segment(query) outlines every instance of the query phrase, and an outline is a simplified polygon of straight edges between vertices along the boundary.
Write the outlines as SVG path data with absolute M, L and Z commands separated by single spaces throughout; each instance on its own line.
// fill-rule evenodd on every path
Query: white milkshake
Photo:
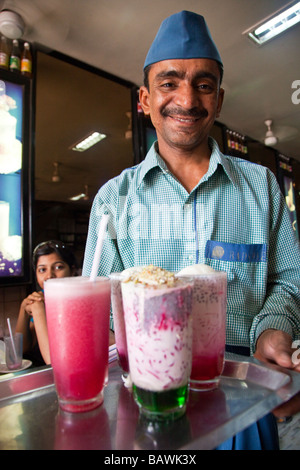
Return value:
M 176 417 L 184 412 L 187 395 L 187 386 L 191 369 L 192 347 L 192 318 L 191 313 L 192 281 L 177 279 L 174 274 L 151 265 L 139 272 L 133 273 L 122 285 L 123 304 L 125 315 L 126 331 L 130 373 L 134 387 L 135 397 L 139 405 L 144 413 L 158 418 L 172 415 Z

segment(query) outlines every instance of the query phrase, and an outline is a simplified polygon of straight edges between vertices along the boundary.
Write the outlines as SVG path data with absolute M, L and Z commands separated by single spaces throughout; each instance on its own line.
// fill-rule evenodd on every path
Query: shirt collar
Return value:
M 209 145 L 212 151 L 210 159 L 209 168 L 207 172 L 202 181 L 209 178 L 217 169 L 218 165 L 222 166 L 225 173 L 235 187 L 237 183 L 232 170 L 230 162 L 227 157 L 221 152 L 217 143 L 212 137 L 209 137 Z
M 167 172 L 168 170 L 166 163 L 164 161 L 159 155 L 157 151 L 157 140 L 151 147 L 148 152 L 145 158 L 141 163 L 139 166 L 139 168 L 137 176 L 137 187 L 139 187 L 143 181 L 147 174 L 155 168 L 159 167 L 163 172 Z
M 225 173 L 232 183 L 236 186 L 236 182 L 230 165 L 227 158 L 220 150 L 217 143 L 213 138 L 209 137 L 209 144 L 212 151 L 210 159 L 209 167 L 207 172 L 202 179 L 201 182 L 208 180 L 217 169 L 218 165 L 221 165 L 223 168 Z M 137 177 L 137 186 L 139 187 L 142 182 L 148 173 L 155 168 L 160 168 L 164 172 L 169 172 L 166 164 L 163 159 L 159 155 L 157 149 L 157 140 L 151 147 L 147 154 L 145 159 L 139 166 L 139 171 Z

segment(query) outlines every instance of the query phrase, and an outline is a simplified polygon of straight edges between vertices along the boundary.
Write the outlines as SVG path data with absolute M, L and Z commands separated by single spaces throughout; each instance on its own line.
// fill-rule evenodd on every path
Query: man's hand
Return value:
M 256 349 L 254 356 L 258 359 L 263 362 L 271 363 L 300 372 L 300 362 L 297 364 L 293 363 L 292 356 L 295 351 L 292 347 L 292 339 L 290 335 L 282 331 L 278 330 L 268 329 L 261 334 L 257 340 Z M 300 411 L 300 393 L 299 393 L 287 402 L 281 405 L 273 411 L 274 415 L 278 417 L 290 416 Z

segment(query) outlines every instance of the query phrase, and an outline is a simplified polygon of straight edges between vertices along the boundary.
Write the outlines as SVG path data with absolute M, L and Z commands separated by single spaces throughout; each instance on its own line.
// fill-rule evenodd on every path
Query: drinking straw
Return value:
M 95 281 L 98 272 L 98 268 L 100 264 L 100 260 L 102 251 L 103 241 L 104 243 L 105 232 L 107 227 L 109 216 L 108 214 L 103 214 L 101 220 L 98 234 L 98 238 L 95 252 L 93 262 L 90 278 L 91 281 Z
M 8 319 L 7 317 L 7 321 L 9 332 L 11 339 L 13 350 L 16 362 L 17 362 L 17 354 L 14 342 L 13 337 L 10 321 L 9 317 Z

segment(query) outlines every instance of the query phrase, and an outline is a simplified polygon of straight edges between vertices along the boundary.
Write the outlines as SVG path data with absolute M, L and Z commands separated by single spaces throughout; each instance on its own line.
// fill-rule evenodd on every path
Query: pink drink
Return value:
M 125 316 L 130 373 L 133 384 L 134 395 L 142 413 L 154 419 L 175 418 L 184 414 L 187 397 L 187 387 L 191 369 L 192 345 L 192 317 L 191 313 L 192 283 L 172 278 L 172 273 L 150 266 L 140 273 L 134 279 L 122 282 L 122 291 Z M 159 280 L 154 277 L 158 274 L 163 274 Z
M 192 276 L 194 281 L 193 298 L 193 349 L 192 370 L 190 380 L 190 388 L 193 390 L 211 390 L 218 386 L 224 364 L 224 360 L 226 333 L 226 311 L 227 289 L 227 279 L 226 272 L 213 271 L 202 274 L 192 274 L 192 267 L 186 271 L 188 276 Z M 185 271 L 183 270 L 178 274 L 182 275 Z
M 56 388 L 61 408 L 67 411 L 76 412 L 87 411 L 97 407 L 103 402 L 103 390 L 108 363 L 109 331 L 110 299 L 110 280 L 103 277 L 90 282 L 89 278 L 80 277 L 49 279 L 45 284 L 45 300 L 51 360 L 54 374 Z
M 114 329 L 116 345 L 117 350 L 118 354 L 119 363 L 124 372 L 128 373 L 129 371 L 127 345 L 125 326 L 123 304 L 122 298 L 121 283 L 122 273 L 114 273 L 110 275 L 111 283 L 111 301 L 114 324 Z

